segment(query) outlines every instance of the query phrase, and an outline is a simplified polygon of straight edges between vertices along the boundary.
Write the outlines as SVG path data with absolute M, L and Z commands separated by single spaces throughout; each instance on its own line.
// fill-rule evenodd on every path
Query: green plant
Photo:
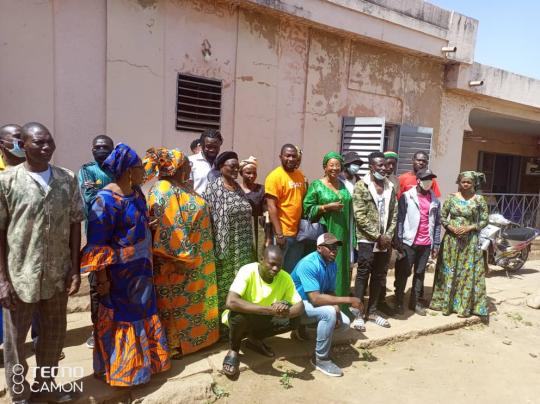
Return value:
M 372 353 L 372 352 L 367 349 L 363 349 L 361 352 L 362 356 L 362 360 L 370 362 L 373 362 L 377 360 L 377 359 Z
M 228 392 L 222 387 L 218 384 L 217 383 L 213 383 L 212 386 L 212 391 L 216 398 L 216 400 L 218 400 L 229 396 L 229 392 Z
M 281 376 L 279 381 L 280 381 L 281 386 L 285 389 L 289 389 L 293 387 L 292 382 L 292 378 L 294 378 L 294 372 L 290 370 L 286 370 Z

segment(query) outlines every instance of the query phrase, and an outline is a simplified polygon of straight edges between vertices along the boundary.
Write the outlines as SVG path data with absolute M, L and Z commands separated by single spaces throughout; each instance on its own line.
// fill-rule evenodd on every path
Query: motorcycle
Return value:
M 481 230 L 479 237 L 480 248 L 485 252 L 486 263 L 496 265 L 501 267 L 507 271 L 515 272 L 522 268 L 526 262 L 531 248 L 531 244 L 540 233 L 537 229 L 529 227 L 523 227 L 507 219 L 502 214 L 490 214 L 488 221 L 488 225 Z

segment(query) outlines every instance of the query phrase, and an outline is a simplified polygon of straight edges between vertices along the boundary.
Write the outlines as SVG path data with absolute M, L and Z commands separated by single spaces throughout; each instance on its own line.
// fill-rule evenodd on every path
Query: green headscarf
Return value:
M 338 153 L 333 151 L 324 155 L 323 160 L 323 168 L 326 168 L 326 166 L 329 160 L 331 159 L 335 159 L 339 161 L 342 166 L 344 165 L 344 160 L 342 156 Z
M 463 178 L 468 178 L 472 180 L 475 188 L 475 190 L 480 188 L 481 185 L 486 182 L 486 178 L 484 173 L 470 170 L 472 171 L 465 171 L 460 173 L 458 177 L 458 182 Z

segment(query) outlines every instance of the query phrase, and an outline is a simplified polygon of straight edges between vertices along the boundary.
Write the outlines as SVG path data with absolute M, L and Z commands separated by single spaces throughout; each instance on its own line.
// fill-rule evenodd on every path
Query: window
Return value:
M 363 175 L 369 171 L 368 164 L 368 156 L 373 152 L 378 151 L 382 151 L 384 146 L 385 119 L 378 117 L 343 117 L 342 128 L 341 150 L 343 154 L 349 152 L 356 152 L 364 162 L 358 174 Z
M 194 132 L 202 132 L 206 129 L 220 129 L 221 109 L 222 81 L 182 74 L 178 74 L 177 84 L 176 129 Z

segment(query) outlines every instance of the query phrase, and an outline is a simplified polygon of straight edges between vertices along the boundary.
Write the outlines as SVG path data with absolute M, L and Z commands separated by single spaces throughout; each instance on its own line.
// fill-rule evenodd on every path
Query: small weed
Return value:
M 216 400 L 227 397 L 229 396 L 229 392 L 228 392 L 222 387 L 219 384 L 215 383 L 212 386 L 212 390 L 216 398 Z
M 362 357 L 361 361 L 362 360 L 369 362 L 373 362 L 377 360 L 377 358 L 367 349 L 363 349 L 361 352 Z
M 439 314 L 438 312 L 434 311 L 428 311 L 428 314 L 431 316 L 438 316 Z
M 518 313 L 508 312 L 509 313 L 505 313 L 508 318 L 513 319 L 513 320 L 518 322 L 523 321 L 523 317 Z
M 286 370 L 281 376 L 279 381 L 282 387 L 287 390 L 293 388 L 292 382 L 292 378 L 294 378 L 294 372 L 290 370 Z

